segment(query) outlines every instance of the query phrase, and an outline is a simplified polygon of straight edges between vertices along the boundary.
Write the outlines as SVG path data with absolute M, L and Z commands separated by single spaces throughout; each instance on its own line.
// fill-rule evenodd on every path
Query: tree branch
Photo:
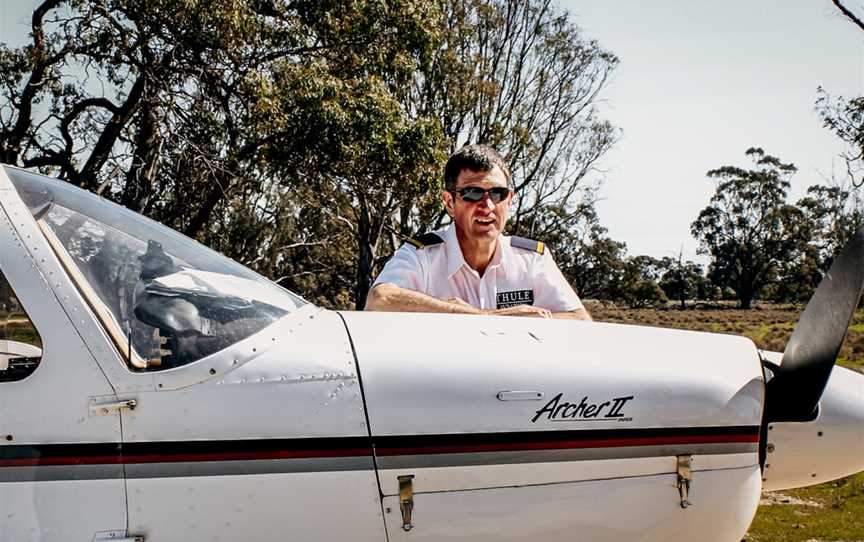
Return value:
M 862 30 L 864 30 L 864 22 L 853 13 L 847 8 L 838 0 L 831 0 L 834 5 L 852 22 Z
M 0 156 L 0 160 L 9 163 L 16 163 L 20 152 L 21 143 L 25 137 L 32 123 L 32 116 L 33 102 L 38 92 L 45 82 L 46 73 L 51 65 L 57 62 L 62 55 L 47 56 L 43 20 L 47 12 L 57 7 L 64 0 L 46 0 L 34 10 L 31 21 L 33 41 L 32 56 L 33 68 L 20 97 L 18 108 L 18 117 L 13 128 L 6 138 L 6 142 L 3 146 L 5 152 Z

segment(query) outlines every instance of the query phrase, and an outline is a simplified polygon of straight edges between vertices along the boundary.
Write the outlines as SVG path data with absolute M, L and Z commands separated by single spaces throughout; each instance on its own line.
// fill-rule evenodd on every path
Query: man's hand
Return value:
M 529 305 L 522 304 L 501 309 L 487 311 L 487 314 L 509 316 L 537 317 L 540 318 L 552 318 L 552 312 L 546 309 Z
M 581 308 L 570 312 L 557 312 L 553 313 L 553 318 L 560 319 L 567 319 L 589 321 L 594 321 L 586 309 Z

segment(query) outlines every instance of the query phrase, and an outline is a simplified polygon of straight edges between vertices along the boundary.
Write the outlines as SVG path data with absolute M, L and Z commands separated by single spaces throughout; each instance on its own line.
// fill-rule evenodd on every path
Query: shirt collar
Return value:
M 455 224 L 451 224 L 444 232 L 444 236 L 447 258 L 447 274 L 448 278 L 452 277 L 458 270 L 464 266 L 468 267 L 457 238 Z M 505 263 L 507 260 L 507 254 L 510 247 L 509 242 L 509 238 L 503 235 L 499 235 L 497 246 L 489 265 L 489 268 L 493 268 Z

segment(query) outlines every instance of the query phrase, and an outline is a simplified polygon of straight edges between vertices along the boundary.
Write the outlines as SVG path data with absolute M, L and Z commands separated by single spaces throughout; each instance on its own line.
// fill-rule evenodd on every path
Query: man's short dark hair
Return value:
M 465 145 L 452 154 L 446 163 L 444 175 L 444 188 L 449 191 L 455 188 L 459 175 L 465 169 L 475 172 L 487 172 L 492 170 L 494 166 L 498 166 L 506 176 L 508 186 L 511 186 L 511 175 L 509 169 L 500 154 L 493 148 L 481 144 Z

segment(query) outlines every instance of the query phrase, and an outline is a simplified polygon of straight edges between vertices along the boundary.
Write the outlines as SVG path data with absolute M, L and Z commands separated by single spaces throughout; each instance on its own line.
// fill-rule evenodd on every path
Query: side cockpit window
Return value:
M 101 322 L 120 353 L 134 371 L 162 371 L 187 365 L 222 350 L 257 333 L 304 304 L 303 300 L 233 261 L 161 225 L 71 185 L 11 168 L 6 171 L 42 233 L 71 279 Z
M 0 270 L 0 382 L 10 382 L 19 381 L 31 375 L 39 365 L 42 355 L 42 341 L 37 331 L 29 318 L 2 272 Z

